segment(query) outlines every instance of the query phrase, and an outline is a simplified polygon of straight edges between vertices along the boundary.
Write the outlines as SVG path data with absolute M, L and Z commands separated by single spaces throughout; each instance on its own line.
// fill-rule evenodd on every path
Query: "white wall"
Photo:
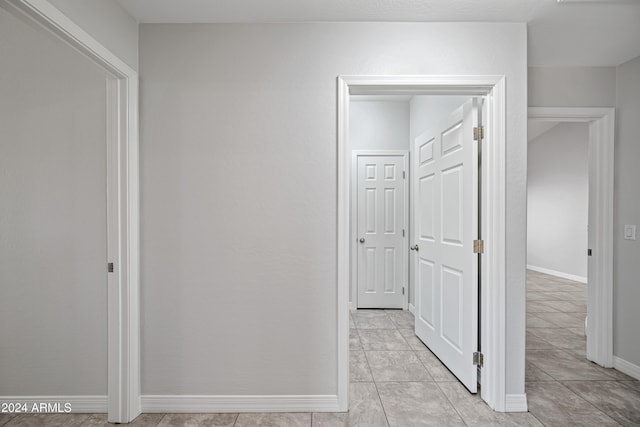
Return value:
M 615 107 L 616 73 L 615 67 L 529 67 L 528 72 L 528 105 L 534 107 L 564 107 L 568 106 L 579 107 Z
M 507 75 L 507 183 L 507 393 L 524 393 L 526 154 L 526 28 L 524 24 L 323 23 L 319 24 L 267 24 L 141 25 L 140 46 L 142 81 L 142 394 L 283 394 L 304 395 L 335 394 L 337 389 L 336 259 L 337 161 L 337 75 L 345 74 Z
M 640 183 L 640 143 L 638 135 L 640 135 L 640 57 L 633 60 L 621 65 L 617 69 L 617 128 L 615 156 L 614 237 L 614 355 L 640 367 L 640 339 L 638 339 L 638 325 L 640 325 L 640 311 L 637 304 L 640 299 L 640 288 L 638 276 L 638 264 L 640 260 L 640 240 L 632 241 L 623 239 L 623 224 L 633 224 L 640 225 L 640 201 L 638 184 Z
M 410 141 L 411 159 L 415 159 L 414 140 L 421 134 L 436 125 L 450 113 L 465 102 L 470 97 L 462 96 L 415 96 L 411 99 L 410 106 Z M 416 257 L 413 252 L 410 252 L 409 259 L 409 300 L 410 304 L 415 304 L 415 265 Z M 415 244 L 415 217 L 410 214 L 410 245 Z M 415 207 L 414 202 L 414 198 L 410 196 L 410 212 L 414 212 Z M 409 167 L 413 167 L 413 161 Z M 414 191 L 410 188 L 410 192 Z
M 351 146 L 353 150 L 409 150 L 409 101 L 392 101 L 376 100 L 372 101 L 360 100 L 350 103 L 350 118 L 349 129 Z
M 138 22 L 130 15 L 115 0 L 50 0 L 48 1 L 61 11 L 108 49 L 135 70 L 138 70 Z
M 107 395 L 106 240 L 106 160 L 105 143 L 106 91 L 105 78 L 94 65 L 58 40 L 51 38 L 0 9 L 0 163 L 0 396 L 87 395 Z
M 585 283 L 587 274 L 588 220 L 588 148 L 589 132 L 587 123 L 561 123 L 528 142 L 528 187 L 527 210 L 528 225 L 527 254 L 527 265 L 581 278 Z

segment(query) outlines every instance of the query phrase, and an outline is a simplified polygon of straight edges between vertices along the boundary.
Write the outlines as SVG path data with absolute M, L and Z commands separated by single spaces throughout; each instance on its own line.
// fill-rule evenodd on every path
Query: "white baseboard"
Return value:
M 586 277 L 571 274 L 557 271 L 540 267 L 535 266 L 527 265 L 527 269 L 530 270 L 550 275 L 586 284 L 588 282 L 588 278 Z
M 613 367 L 618 370 L 640 381 L 640 366 L 634 364 L 618 357 L 614 355 L 613 358 Z
M 507 394 L 505 397 L 505 412 L 527 412 L 528 410 L 527 399 L 526 394 Z
M 415 306 L 413 304 L 409 303 L 408 308 L 409 312 L 415 315 Z
M 338 399 L 337 395 L 229 395 L 225 396 L 207 395 L 142 395 L 141 400 L 143 413 L 224 413 L 247 412 L 339 412 Z
M 69 403 L 71 408 L 71 413 L 107 413 L 107 396 L 93 395 L 89 396 L 0 396 L 0 404 L 9 403 L 27 403 L 28 412 L 33 413 L 37 413 L 37 411 L 32 411 L 33 405 L 38 405 L 42 403 L 55 404 L 59 404 L 53 407 L 53 412 L 66 412 L 65 408 L 65 404 Z M 44 410 L 39 413 L 45 413 L 48 410 Z M 60 408 L 59 411 L 54 408 Z

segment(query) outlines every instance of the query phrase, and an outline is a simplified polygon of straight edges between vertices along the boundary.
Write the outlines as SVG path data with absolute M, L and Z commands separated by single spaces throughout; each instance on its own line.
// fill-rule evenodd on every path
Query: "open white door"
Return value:
M 453 112 L 437 126 L 415 139 L 415 164 L 412 184 L 414 189 L 416 222 L 415 243 L 411 248 L 418 258 L 416 264 L 416 314 L 415 333 L 471 392 L 477 392 L 477 368 L 474 364 L 473 355 L 477 351 L 478 321 L 478 256 L 474 251 L 474 240 L 478 238 L 478 152 L 473 133 L 478 117 L 476 100 L 470 100 Z
M 405 155 L 370 155 L 357 157 L 357 289 L 358 293 L 357 308 L 403 308 L 405 300 L 404 289 L 407 274 L 407 251 L 405 229 L 407 202 L 405 191 Z

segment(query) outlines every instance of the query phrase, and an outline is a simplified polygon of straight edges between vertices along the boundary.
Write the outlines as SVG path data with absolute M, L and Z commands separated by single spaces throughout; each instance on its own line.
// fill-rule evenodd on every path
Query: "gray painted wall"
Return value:
M 141 25 L 140 44 L 142 83 L 142 389 L 144 394 L 335 394 L 337 385 L 336 264 L 336 192 L 337 76 L 343 74 L 505 74 L 508 82 L 507 173 L 507 393 L 524 393 L 526 154 L 526 25 L 520 24 L 319 23 L 313 24 Z M 484 54 L 486 46 L 492 46 L 491 61 Z
M 616 105 L 616 71 L 615 67 L 529 67 L 528 72 L 528 105 L 534 107 L 564 107 L 568 106 L 579 107 L 612 107 Z
M 0 396 L 87 395 L 106 395 L 107 354 L 106 247 L 106 89 L 105 78 L 95 66 L 58 40 L 34 29 L 0 9 L 0 160 L 0 387 Z
M 527 264 L 531 266 L 580 277 L 586 279 L 587 274 L 588 222 L 588 142 L 589 138 L 588 123 L 561 123 L 528 143 L 528 186 L 527 211 L 528 223 L 527 246 Z
M 409 150 L 409 101 L 357 101 L 350 104 L 350 118 L 349 129 L 351 146 L 353 150 Z
M 135 70 L 138 70 L 138 22 L 130 15 L 115 0 L 47 0 L 113 53 Z
M 617 128 L 615 156 L 614 247 L 614 355 L 640 367 L 640 341 L 638 331 L 640 323 L 640 311 L 637 306 L 640 299 L 640 284 L 638 270 L 638 264 L 640 260 L 640 240 L 632 241 L 623 239 L 623 224 L 633 224 L 640 225 L 640 168 L 637 164 L 640 160 L 640 68 L 640 57 L 621 65 L 617 69 Z

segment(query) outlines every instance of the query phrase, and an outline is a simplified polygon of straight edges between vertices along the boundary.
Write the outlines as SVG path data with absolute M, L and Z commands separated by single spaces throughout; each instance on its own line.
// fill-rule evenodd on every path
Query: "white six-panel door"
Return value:
M 413 192 L 415 199 L 416 228 L 412 255 L 417 256 L 416 269 L 416 334 L 471 392 L 477 392 L 477 368 L 473 363 L 473 353 L 477 351 L 478 315 L 478 255 L 474 253 L 473 246 L 478 234 L 478 163 L 476 143 L 473 139 L 473 128 L 477 122 L 477 110 L 476 101 L 470 100 L 452 113 L 436 127 L 415 139 Z
M 357 233 L 355 245 L 357 245 L 357 308 L 403 308 L 404 302 L 403 290 L 407 275 L 407 239 L 405 235 L 406 199 L 405 181 L 406 176 L 404 155 L 375 155 L 357 157 Z

